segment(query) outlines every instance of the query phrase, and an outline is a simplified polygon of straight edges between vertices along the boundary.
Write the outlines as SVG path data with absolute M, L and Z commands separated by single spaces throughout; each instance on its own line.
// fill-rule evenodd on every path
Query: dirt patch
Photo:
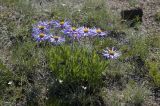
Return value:
M 146 34 L 158 33 L 160 30 L 160 23 L 156 22 L 155 19 L 155 14 L 158 12 L 156 11 L 160 11 L 160 0 L 106 0 L 107 5 L 113 13 L 117 15 L 118 14 L 120 16 L 121 11 L 126 10 L 128 10 L 136 8 L 142 8 L 143 12 L 142 22 L 143 21 L 141 28 L 141 31 Z M 136 2 L 133 2 L 134 1 Z

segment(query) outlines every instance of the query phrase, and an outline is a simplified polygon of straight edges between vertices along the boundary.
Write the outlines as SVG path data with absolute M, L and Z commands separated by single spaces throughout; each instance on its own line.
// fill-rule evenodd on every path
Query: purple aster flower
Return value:
M 67 35 L 71 38 L 79 40 L 79 39 L 81 36 L 81 35 L 76 27 L 70 27 L 68 28 L 63 30 L 63 33 Z
M 55 26 L 55 28 L 63 28 L 61 29 L 66 28 L 70 27 L 70 22 L 65 20 L 66 21 L 52 21 L 52 22 Z
M 58 36 L 50 36 L 50 39 L 49 40 L 52 44 L 57 45 L 58 45 L 65 42 L 65 38 Z
M 86 27 L 81 27 L 77 29 L 78 33 L 82 36 L 92 36 L 93 35 L 93 31 L 90 29 Z
M 96 36 L 96 35 L 102 37 L 106 35 L 106 33 L 105 32 L 101 32 L 103 31 L 99 28 L 94 28 L 93 30 L 92 28 L 93 35 Z
M 112 49 L 106 48 L 105 51 L 104 49 L 102 54 L 105 58 L 110 59 L 116 59 L 122 54 L 120 52 L 116 51 L 114 47 L 110 48 Z
M 35 40 L 39 42 L 48 40 L 49 38 L 49 36 L 43 33 L 39 33 L 39 34 L 33 36 Z
M 50 22 L 46 21 L 41 21 L 39 22 L 35 25 L 34 25 L 32 30 L 34 34 L 43 33 L 44 33 L 48 34 L 50 30 Z

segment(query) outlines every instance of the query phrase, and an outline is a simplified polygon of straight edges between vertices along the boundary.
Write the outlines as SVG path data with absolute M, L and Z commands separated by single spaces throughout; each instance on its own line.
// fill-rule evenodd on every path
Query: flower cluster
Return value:
M 56 44 L 60 44 L 64 42 L 65 42 L 65 38 L 67 37 L 71 38 L 75 40 L 79 40 L 80 38 L 87 37 L 91 37 L 98 36 L 103 37 L 101 36 L 106 36 L 106 33 L 104 32 L 99 28 L 95 28 L 81 27 L 78 28 L 71 26 L 71 22 L 66 20 L 62 21 L 57 20 L 53 20 L 51 21 L 41 21 L 34 25 L 33 24 L 32 34 L 33 38 L 37 41 L 40 42 L 44 41 L 48 41 L 52 43 L 58 45 Z M 58 35 L 54 33 L 58 31 L 63 33 L 63 35 Z
M 32 36 L 37 42 L 41 42 L 46 41 L 51 43 L 55 45 L 58 45 L 63 43 L 67 40 L 65 40 L 67 37 L 73 39 L 71 40 L 75 40 L 79 41 L 81 38 L 88 37 L 94 37 L 96 36 L 101 37 L 105 37 L 107 34 L 107 32 L 103 32 L 100 28 L 89 28 L 84 26 L 80 27 L 76 27 L 72 26 L 70 21 L 65 20 L 61 21 L 57 20 L 52 20 L 50 21 L 41 21 L 34 25 L 33 24 L 32 32 Z M 119 52 L 115 51 L 115 49 L 114 48 L 108 49 L 110 48 L 106 48 L 103 52 L 102 54 L 105 58 L 110 59 L 115 59 L 121 55 Z
M 52 43 L 53 44 L 58 45 L 56 44 L 60 44 L 64 42 L 65 42 L 65 38 L 61 36 L 59 36 L 55 34 L 53 33 L 55 33 L 54 30 L 60 28 L 64 28 L 69 27 L 69 23 L 67 22 L 51 21 L 41 21 L 37 23 L 38 24 L 33 25 L 32 33 L 32 37 L 38 42 L 47 41 Z

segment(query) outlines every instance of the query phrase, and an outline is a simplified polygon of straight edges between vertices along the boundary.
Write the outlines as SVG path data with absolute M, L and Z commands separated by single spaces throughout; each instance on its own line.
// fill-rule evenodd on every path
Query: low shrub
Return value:
M 75 45 L 73 46 L 60 46 L 51 48 L 48 52 L 47 50 L 47 57 L 49 66 L 55 77 L 58 84 L 57 87 L 59 87 L 55 90 L 51 89 L 54 93 L 53 95 L 57 97 L 62 103 L 69 102 L 67 103 L 71 104 L 77 101 L 83 104 L 87 103 L 89 98 L 87 98 L 95 94 L 103 84 L 102 76 L 102 72 L 103 72 L 108 63 L 108 62 L 105 61 L 100 59 L 99 55 L 97 54 L 95 50 L 94 50 L 90 52 L 85 48 Z M 56 85 L 53 85 L 53 87 L 56 87 Z

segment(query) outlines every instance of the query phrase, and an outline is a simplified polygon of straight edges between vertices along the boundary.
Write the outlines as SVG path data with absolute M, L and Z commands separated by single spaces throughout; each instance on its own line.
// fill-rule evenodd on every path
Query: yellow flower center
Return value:
M 46 27 L 44 26 L 38 26 L 39 29 L 42 30 Z
M 77 29 L 74 27 L 72 27 L 72 30 L 75 31 Z
M 97 33 L 101 33 L 103 31 L 101 29 L 97 29 L 96 31 Z
M 88 28 L 84 28 L 84 32 L 86 33 L 90 30 Z
M 59 37 L 60 36 L 53 36 L 51 37 L 55 39 L 55 41 L 58 41 Z
M 44 33 L 40 33 L 39 36 L 41 38 L 42 38 L 46 35 Z
M 111 50 L 109 50 L 109 54 L 112 55 L 116 54 L 115 53 L 115 51 Z
M 64 21 L 62 21 L 61 20 L 60 25 L 63 25 L 64 23 Z

